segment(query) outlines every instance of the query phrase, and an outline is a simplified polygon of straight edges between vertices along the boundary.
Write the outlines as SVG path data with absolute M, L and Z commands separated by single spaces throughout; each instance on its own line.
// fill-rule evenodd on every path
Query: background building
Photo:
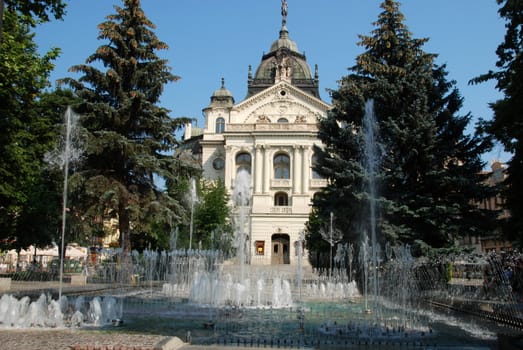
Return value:
M 195 130 L 190 124 L 186 128 L 184 138 L 187 146 L 201 163 L 204 178 L 210 180 L 222 179 L 233 194 L 239 170 L 246 170 L 250 175 L 250 189 L 248 206 L 241 210 L 246 213 L 245 228 L 246 237 L 245 249 L 247 260 L 252 264 L 297 264 L 299 242 L 311 209 L 311 199 L 315 192 L 326 185 L 326 180 L 319 177 L 311 168 L 314 162 L 313 145 L 321 145 L 317 137 L 317 121 L 332 107 L 320 99 L 318 71 L 316 66 L 313 75 L 304 55 L 299 51 L 296 43 L 290 39 L 286 24 L 287 11 L 282 7 L 282 25 L 278 39 L 273 42 L 268 53 L 264 54 L 254 74 L 249 66 L 247 93 L 245 99 L 237 103 L 222 79 L 221 87 L 212 94 L 209 105 L 203 109 L 205 124 L 203 128 Z
M 512 251 L 513 247 L 510 241 L 504 239 L 501 230 L 501 226 L 494 234 L 487 236 L 478 236 L 468 235 L 457 241 L 456 244 L 462 246 L 466 246 L 472 248 L 476 251 L 485 253 L 492 252 L 507 252 Z M 500 192 L 496 191 L 495 195 L 475 204 L 482 209 L 494 211 L 498 213 L 498 219 L 502 220 L 507 218 L 509 214 L 508 210 L 504 209 L 505 200 Z M 506 165 L 497 160 L 492 162 L 491 167 L 491 171 L 486 171 L 483 173 L 488 175 L 486 182 L 490 187 L 495 187 L 501 184 L 506 178 Z

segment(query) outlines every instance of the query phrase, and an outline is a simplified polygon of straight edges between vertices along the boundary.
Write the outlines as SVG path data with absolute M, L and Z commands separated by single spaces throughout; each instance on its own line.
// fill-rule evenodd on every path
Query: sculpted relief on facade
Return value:
M 315 123 L 316 121 L 315 113 L 309 108 L 293 101 L 277 102 L 272 101 L 259 106 L 248 115 L 243 122 L 245 124 L 286 122 L 289 123 Z

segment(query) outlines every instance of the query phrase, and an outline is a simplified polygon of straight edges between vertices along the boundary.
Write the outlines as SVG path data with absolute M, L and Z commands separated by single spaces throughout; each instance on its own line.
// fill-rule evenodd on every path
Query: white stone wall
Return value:
M 312 179 L 311 160 L 313 153 L 313 145 L 320 145 L 317 135 L 317 118 L 324 116 L 331 106 L 309 95 L 283 81 L 239 103 L 228 109 L 207 107 L 204 111 L 206 122 L 202 144 L 202 163 L 205 178 L 212 179 L 221 177 L 232 192 L 234 186 L 236 170 L 235 157 L 239 152 L 248 152 L 251 156 L 251 214 L 248 222 L 250 240 L 251 264 L 271 264 L 271 239 L 274 234 L 284 234 L 289 236 L 289 256 L 290 264 L 297 264 L 296 245 L 310 211 L 310 201 L 315 192 L 326 184 L 325 180 Z M 290 157 L 290 179 L 274 179 L 273 157 L 281 151 Z M 274 196 L 276 192 L 285 192 L 288 196 L 289 206 L 274 206 Z M 219 117 L 226 119 L 225 134 L 215 134 L 215 120 Z M 212 163 L 217 156 L 223 156 L 225 160 L 225 169 L 218 171 L 213 168 Z M 255 241 L 265 241 L 264 256 L 259 256 L 255 254 Z M 278 122 L 279 118 L 286 118 L 286 123 Z

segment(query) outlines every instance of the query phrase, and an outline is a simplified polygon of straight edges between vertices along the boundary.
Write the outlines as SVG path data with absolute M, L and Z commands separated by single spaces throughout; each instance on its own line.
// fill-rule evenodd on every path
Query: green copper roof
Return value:
M 278 39 L 273 42 L 269 52 L 263 55 L 260 63 L 253 77 L 251 66 L 249 66 L 248 81 L 248 90 L 246 98 L 258 93 L 281 81 L 285 81 L 314 96 L 319 98 L 319 94 L 318 87 L 319 83 L 317 65 L 313 76 L 307 61 L 305 55 L 299 52 L 297 44 L 289 38 L 289 33 L 286 26 L 287 22 L 288 8 L 286 0 L 282 0 L 281 14 L 282 16 L 282 23 Z
M 234 103 L 234 98 L 232 94 L 229 90 L 225 88 L 224 78 L 222 78 L 221 81 L 221 87 L 213 92 L 211 99 L 210 107 L 218 107 L 216 106 L 228 107 L 232 106 Z

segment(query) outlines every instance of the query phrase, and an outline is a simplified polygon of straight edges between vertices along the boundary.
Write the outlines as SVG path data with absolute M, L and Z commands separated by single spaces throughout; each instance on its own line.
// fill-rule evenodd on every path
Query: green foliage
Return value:
M 219 180 L 214 182 L 200 182 L 200 199 L 194 214 L 194 233 L 193 240 L 196 242 L 202 241 L 202 248 L 209 249 L 212 243 L 216 249 L 222 243 L 226 244 L 230 240 L 227 236 L 215 237 L 216 241 L 211 243 L 211 232 L 216 232 L 232 234 L 232 229 L 230 221 L 231 211 L 229 207 L 229 195 L 223 181 Z
M 218 179 L 214 181 L 198 180 L 196 184 L 197 199 L 192 208 L 193 212 L 193 235 L 192 248 L 196 250 L 200 245 L 202 249 L 220 249 L 224 252 L 231 252 L 232 235 L 233 231 L 231 220 L 231 210 L 229 206 L 229 201 L 230 197 L 223 181 Z M 177 241 L 177 247 L 184 248 L 189 248 L 190 225 L 191 215 L 191 178 L 181 179 L 175 184 L 169 184 L 168 191 L 179 196 L 181 201 L 187 209 L 181 221 L 180 229 Z
M 179 78 L 171 73 L 166 61 L 157 56 L 156 51 L 167 49 L 167 45 L 158 39 L 153 31 L 154 26 L 145 15 L 138 0 L 125 0 L 122 7 L 115 7 L 117 13 L 107 16 L 107 20 L 99 25 L 99 39 L 108 41 L 86 59 L 86 64 L 71 67 L 70 71 L 82 74 L 80 79 L 65 78 L 63 82 L 69 84 L 83 101 L 75 109 L 82 117 L 82 125 L 87 131 L 87 146 L 85 152 L 85 161 L 75 181 L 74 196 L 86 215 L 101 222 L 111 218 L 117 218 L 122 248 L 128 252 L 131 248 L 131 230 L 135 236 L 151 235 L 161 227 L 165 235 L 183 217 L 185 209 L 177 198 L 157 186 L 156 178 L 175 183 L 177 177 L 188 172 L 195 172 L 199 170 L 182 160 L 171 155 L 178 143 L 174 135 L 186 119 L 172 119 L 165 108 L 157 106 L 165 84 L 175 81 Z M 99 70 L 100 65 L 104 67 L 105 71 Z
M 350 68 L 351 73 L 341 79 L 338 90 L 331 91 L 334 109 L 319 123 L 319 137 L 326 147 L 315 149 L 319 159 L 315 170 L 329 180 L 329 184 L 313 201 L 318 216 L 325 218 L 331 210 L 339 220 L 338 227 L 344 227 L 346 241 L 360 241 L 362 232 L 370 232 L 369 210 L 370 206 L 369 177 L 365 170 L 366 156 L 364 152 L 364 118 L 366 101 L 372 100 L 378 124 L 378 167 L 376 176 L 378 216 L 377 221 L 378 241 L 411 243 L 419 239 L 434 247 L 451 246 L 455 239 L 463 235 L 490 232 L 491 222 L 487 214 L 477 209 L 473 202 L 487 197 L 489 193 L 479 173 L 482 169 L 481 154 L 490 147 L 490 141 L 479 136 L 464 135 L 471 116 L 455 116 L 463 102 L 452 81 L 447 81 L 445 67 L 433 64 L 435 55 L 424 52 L 422 47 L 428 39 L 414 39 L 405 24 L 397 1 L 385 0 L 381 6 L 383 10 L 374 24 L 375 28 L 369 36 L 360 35 L 364 52 L 357 57 L 357 64 Z
M 61 0 L 0 0 L 0 44 L 3 40 L 4 33 L 4 12 L 15 13 L 19 14 L 19 20 L 21 25 L 25 25 L 34 26 L 39 23 L 47 22 L 51 20 L 50 15 L 56 19 L 62 19 L 65 14 L 65 10 L 66 4 Z
M 325 229 L 329 223 L 323 219 L 329 216 L 320 216 L 317 211 L 313 209 L 306 224 L 305 247 L 309 253 L 309 261 L 316 267 L 324 268 L 329 266 L 328 258 L 322 260 L 322 256 L 326 256 L 329 254 L 330 246 L 328 242 L 324 240 L 319 230 Z M 320 266 L 322 262 L 324 266 Z
M 58 134 L 55 125 L 61 121 L 64 108 L 72 95 L 60 92 L 43 93 L 49 85 L 48 77 L 53 67 L 53 62 L 60 50 L 54 49 L 42 56 L 37 51 L 37 45 L 33 42 L 34 37 L 24 19 L 19 13 L 7 10 L 4 15 L 4 36 L 1 44 L 0 59 L 0 133 L 0 238 L 13 243 L 15 247 L 25 248 L 30 244 L 44 245 L 48 243 L 56 237 L 56 227 L 57 190 L 54 175 L 49 173 L 43 160 L 45 152 L 52 148 Z
M 479 83 L 493 79 L 497 81 L 497 89 L 503 93 L 504 97 L 490 105 L 494 113 L 492 120 L 482 120 L 482 128 L 502 144 L 507 152 L 511 153 L 512 157 L 508 163 L 507 177 L 503 184 L 503 193 L 506 200 L 506 206 L 511 216 L 504 220 L 503 227 L 505 234 L 508 238 L 519 242 L 523 241 L 523 204 L 521 200 L 523 193 L 523 184 L 521 180 L 523 176 L 523 121 L 522 117 L 523 113 L 523 2 L 516 0 L 497 0 L 499 6 L 499 15 L 506 20 L 506 30 L 504 41 L 498 47 L 496 51 L 498 58 L 496 63 L 497 71 L 491 71 L 472 80 L 471 83 Z
M 451 262 L 449 262 L 446 264 L 445 279 L 448 284 L 452 279 L 453 267 L 453 266 Z
M 65 14 L 66 5 L 63 0 L 3 0 L 6 8 L 10 11 L 16 11 L 33 20 L 29 22 L 39 21 L 37 22 L 47 22 L 51 20 L 50 15 L 56 19 L 62 19 Z

